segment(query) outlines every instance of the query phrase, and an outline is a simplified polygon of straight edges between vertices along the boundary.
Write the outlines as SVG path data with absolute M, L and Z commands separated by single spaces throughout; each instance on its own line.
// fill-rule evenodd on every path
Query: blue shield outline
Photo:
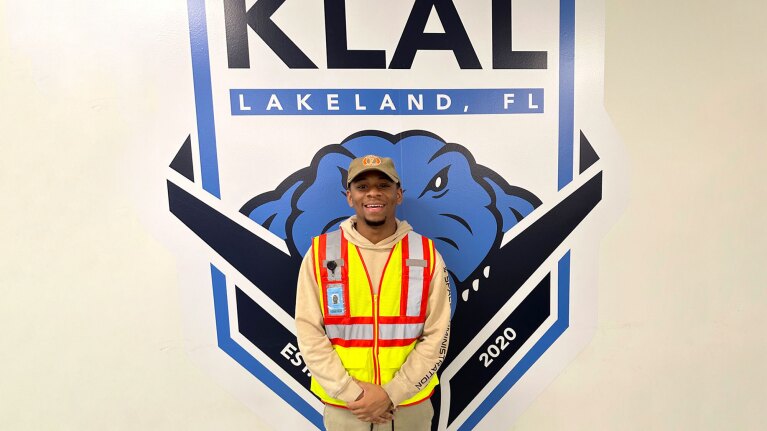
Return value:
M 220 200 L 220 189 L 214 112 L 206 15 L 204 0 L 187 0 L 195 104 L 202 188 Z M 558 191 L 573 181 L 574 161 L 574 78 L 575 0 L 560 0 L 560 5 L 558 151 Z M 252 356 L 230 336 L 230 320 L 227 304 L 226 278 L 223 272 L 211 264 L 211 273 L 217 337 L 219 347 L 316 426 L 322 430 L 322 416 L 316 410 L 271 371 Z M 469 416 L 458 429 L 472 429 L 569 327 L 570 285 L 570 250 L 558 261 L 557 308 L 557 320 Z

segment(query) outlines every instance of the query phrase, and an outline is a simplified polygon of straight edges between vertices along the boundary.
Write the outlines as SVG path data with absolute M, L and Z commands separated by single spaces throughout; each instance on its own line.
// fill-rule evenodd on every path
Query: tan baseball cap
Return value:
M 366 156 L 353 159 L 349 166 L 347 178 L 347 186 L 359 175 L 365 172 L 375 170 L 379 171 L 383 173 L 396 183 L 400 183 L 399 176 L 395 168 L 393 160 L 387 157 L 382 157 L 375 155 L 366 155 Z

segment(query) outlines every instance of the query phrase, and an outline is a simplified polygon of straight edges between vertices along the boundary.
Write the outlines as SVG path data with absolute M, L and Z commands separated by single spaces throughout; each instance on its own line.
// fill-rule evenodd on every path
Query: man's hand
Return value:
M 385 423 L 391 420 L 394 407 L 388 395 L 381 386 L 365 382 L 356 381 L 363 390 L 362 396 L 356 400 L 347 404 L 348 409 L 361 421 L 378 424 Z

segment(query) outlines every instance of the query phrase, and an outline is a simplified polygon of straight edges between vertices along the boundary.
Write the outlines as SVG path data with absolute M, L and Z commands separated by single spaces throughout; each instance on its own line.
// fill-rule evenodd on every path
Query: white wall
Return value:
M 125 188 L 126 169 L 133 145 L 144 140 L 181 143 L 194 119 L 190 72 L 167 69 L 163 64 L 189 63 L 185 2 L 5 2 L 0 5 L 0 261 L 0 342 L 0 429 L 264 429 L 263 422 L 189 361 L 185 353 L 175 258 L 146 231 Z M 765 194 L 757 176 L 766 169 L 767 78 L 765 5 L 759 1 L 699 2 L 690 7 L 662 1 L 630 2 L 607 0 L 605 104 L 626 145 L 632 165 L 630 205 L 603 243 L 599 292 L 599 326 L 593 341 L 510 428 L 516 430 L 605 429 L 759 429 L 765 420 L 767 343 L 764 336 L 767 276 L 760 272 L 766 260 Z M 168 94 L 189 94 L 186 100 L 162 98 Z
M 767 376 L 767 342 L 764 337 L 767 276 L 763 272 L 767 254 L 764 250 L 767 232 L 764 222 L 767 197 L 762 178 L 767 160 L 767 102 L 767 61 L 762 53 L 767 46 L 766 7 L 762 2 L 743 0 L 731 2 L 606 2 L 606 107 L 627 148 L 632 165 L 632 185 L 630 205 L 603 242 L 599 296 L 599 326 L 593 341 L 516 423 L 514 430 L 608 429 L 633 430 L 663 429 L 764 430 Z

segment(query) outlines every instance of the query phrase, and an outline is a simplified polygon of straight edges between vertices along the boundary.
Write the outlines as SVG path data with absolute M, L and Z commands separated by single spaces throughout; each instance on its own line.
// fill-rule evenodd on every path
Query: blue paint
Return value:
M 214 307 L 216 320 L 216 330 L 219 347 L 253 375 L 265 384 L 286 402 L 294 408 L 319 429 L 323 429 L 322 415 L 255 358 L 231 338 L 225 275 L 211 263 L 211 274 L 213 290 Z
M 230 89 L 231 115 L 367 115 L 477 115 L 500 114 L 527 114 L 544 112 L 544 89 L 538 88 L 476 89 L 316 89 Z
M 473 429 L 480 421 L 539 359 L 565 331 L 569 326 L 570 268 L 570 250 L 558 261 L 558 312 L 557 319 L 552 326 L 531 349 L 512 369 L 480 405 L 458 429 L 460 431 Z
M 560 50 L 559 97 L 559 131 L 558 135 L 559 143 L 558 166 L 558 190 L 560 190 L 572 181 L 573 177 L 574 103 L 574 66 L 575 22 L 575 0 L 560 1 Z
M 194 87 L 203 189 L 220 199 L 220 193 L 210 68 L 204 0 L 188 0 L 188 6 Z M 574 0 L 562 0 L 560 4 L 560 52 L 558 158 L 558 189 L 560 190 L 573 180 L 574 89 L 574 54 L 575 8 Z M 216 320 L 219 347 L 296 409 L 319 429 L 323 429 L 321 415 L 231 338 L 226 297 L 226 281 L 223 273 L 211 264 Z M 559 337 L 569 327 L 569 296 L 570 250 L 558 261 L 558 319 L 554 324 L 482 403 L 479 407 L 459 429 L 472 429 Z M 232 113 L 235 114 L 235 103 L 240 103 L 232 89 Z M 541 91 L 541 103 L 537 103 L 543 111 L 542 89 L 532 89 Z
M 412 132 L 404 136 L 387 135 L 380 132 L 361 132 L 336 147 L 314 157 L 315 163 L 300 176 L 291 174 L 296 184 L 282 184 L 289 187 L 284 194 L 270 193 L 250 211 L 249 217 L 260 224 L 270 219 L 269 230 L 285 239 L 289 247 L 302 254 L 309 249 L 313 237 L 338 227 L 339 223 L 354 213 L 347 203 L 343 175 L 353 157 L 375 154 L 394 159 L 403 189 L 403 204 L 397 208 L 397 218 L 408 221 L 418 233 L 435 240 L 435 245 L 453 274 L 462 281 L 471 274 L 500 240 L 504 232 L 518 223 L 517 215 L 527 216 L 541 203 L 532 194 L 518 187 L 508 187 L 498 174 L 488 168 L 477 165 L 469 151 L 456 144 L 449 145 L 431 134 Z M 440 238 L 450 238 L 455 245 L 451 245 Z
M 559 98 L 559 121 L 558 188 L 559 191 L 573 180 L 574 101 L 574 61 L 575 27 L 575 0 L 562 0 L 560 4 L 560 51 Z M 563 333 L 569 327 L 570 285 L 570 250 L 558 262 L 558 319 L 552 326 L 491 393 L 459 428 L 459 430 L 469 430 L 475 427 L 479 422 Z
M 188 0 L 189 26 L 196 114 L 197 124 L 202 183 L 203 189 L 220 199 L 220 191 L 216 144 L 210 65 L 205 7 L 204 0 Z

